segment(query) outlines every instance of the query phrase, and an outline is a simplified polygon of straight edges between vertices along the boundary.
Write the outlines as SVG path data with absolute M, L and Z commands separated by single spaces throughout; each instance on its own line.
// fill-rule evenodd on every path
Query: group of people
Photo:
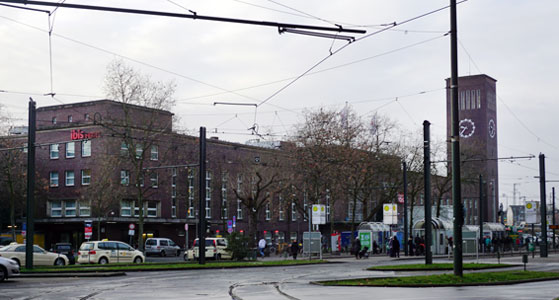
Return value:
M 365 246 L 363 248 L 360 240 L 358 236 L 353 242 L 351 249 L 351 253 L 358 259 L 363 258 L 367 258 L 369 251 L 369 247 Z M 392 236 L 386 245 L 387 246 L 386 253 L 392 257 L 400 257 L 400 243 L 396 236 Z M 372 250 L 372 254 L 376 254 L 380 253 L 380 248 L 376 241 L 373 241 Z
M 290 255 L 292 256 L 295 261 L 301 249 L 301 248 L 299 244 L 296 240 L 293 240 L 291 244 L 289 246 Z M 266 255 L 264 251 L 267 246 L 267 241 L 263 238 L 261 238 L 258 243 L 258 247 L 259 253 L 262 258 Z

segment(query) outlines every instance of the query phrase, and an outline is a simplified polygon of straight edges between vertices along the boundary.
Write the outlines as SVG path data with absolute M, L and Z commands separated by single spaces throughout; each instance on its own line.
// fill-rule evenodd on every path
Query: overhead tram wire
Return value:
M 361 37 L 356 39 L 352 43 L 348 43 L 344 45 L 336 50 L 332 52 L 327 56 L 320 60 L 308 69 L 284 86 L 275 92 L 270 96 L 258 104 L 260 106 L 264 104 L 269 101 L 281 92 L 297 81 L 331 57 L 336 54 L 343 50 L 350 45 L 355 43 L 386 31 L 390 29 L 422 18 L 450 8 L 450 4 L 446 6 L 417 16 L 398 23 L 399 22 L 395 22 L 384 28 Z M 457 3 L 458 5 L 469 0 L 464 0 Z

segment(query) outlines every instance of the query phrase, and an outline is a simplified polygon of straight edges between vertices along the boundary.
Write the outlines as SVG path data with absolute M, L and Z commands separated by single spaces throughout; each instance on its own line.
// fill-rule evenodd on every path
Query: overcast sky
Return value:
M 175 127 L 196 134 L 200 126 L 208 127 L 208 135 L 239 143 L 256 138 L 247 129 L 256 123 L 266 140 L 281 140 L 293 133 L 292 126 L 301 121 L 303 110 L 324 107 L 341 110 L 346 102 L 365 119 L 376 112 L 389 116 L 408 131 L 420 131 L 423 120 L 431 121 L 434 139 L 444 140 L 446 121 L 444 80 L 450 76 L 450 64 L 449 9 L 443 10 L 377 34 L 366 36 L 387 27 L 383 24 L 400 23 L 449 5 L 449 0 L 352 1 L 288 0 L 217 0 L 193 1 L 182 0 L 86 1 L 67 0 L 72 3 L 163 11 L 190 14 L 190 10 L 202 15 L 324 26 L 339 24 L 347 28 L 366 29 L 367 35 L 356 34 L 357 41 L 347 46 L 348 42 L 286 33 L 280 35 L 277 28 L 196 20 L 135 15 L 60 8 L 50 18 L 53 51 L 49 53 L 49 14 L 0 6 L 0 101 L 20 124 L 26 124 L 28 98 L 32 96 L 39 107 L 104 98 L 103 80 L 107 64 L 117 57 L 156 80 L 174 80 L 177 85 L 177 106 L 171 111 L 181 119 Z M 557 97 L 559 59 L 559 2 L 555 0 L 526 1 L 514 0 L 470 0 L 458 5 L 459 75 L 487 74 L 497 80 L 499 157 L 546 154 L 547 180 L 559 180 L 559 137 L 555 121 L 559 116 Z M 513 162 L 503 161 L 499 163 L 501 201 L 511 204 L 513 197 L 513 183 L 517 188 L 516 196 L 539 201 L 538 158 Z M 213 106 L 215 101 L 259 104 L 256 114 L 254 106 Z M 324 62 L 287 87 L 288 83 L 326 58 Z M 551 187 L 559 183 L 547 183 L 547 192 L 551 194 Z M 52 54 L 52 77 L 48 60 Z M 32 7 L 53 11 L 52 7 Z M 57 93 L 54 98 L 42 94 Z

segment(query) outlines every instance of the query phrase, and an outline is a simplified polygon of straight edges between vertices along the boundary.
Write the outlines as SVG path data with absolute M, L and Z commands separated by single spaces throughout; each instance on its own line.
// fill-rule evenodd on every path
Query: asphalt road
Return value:
M 161 299 L 233 299 L 237 300 L 298 299 L 341 299 L 345 300 L 356 299 L 461 299 L 552 299 L 559 296 L 559 281 L 552 281 L 502 286 L 441 288 L 382 288 L 360 287 L 326 287 L 308 284 L 310 281 L 343 278 L 351 278 L 381 276 L 394 276 L 393 272 L 368 272 L 364 268 L 378 264 L 396 263 L 387 257 L 376 257 L 365 260 L 357 260 L 349 258 L 337 259 L 335 264 L 285 267 L 251 268 L 215 270 L 200 270 L 153 272 L 128 272 L 127 276 L 104 278 L 16 278 L 0 284 L 0 299 Z M 532 270 L 559 270 L 559 256 L 553 256 L 547 259 L 530 260 L 528 268 Z M 506 257 L 501 262 L 518 263 L 522 260 L 518 257 L 511 258 Z M 410 263 L 414 261 L 408 261 L 397 261 L 397 263 Z M 496 262 L 496 258 L 483 261 Z

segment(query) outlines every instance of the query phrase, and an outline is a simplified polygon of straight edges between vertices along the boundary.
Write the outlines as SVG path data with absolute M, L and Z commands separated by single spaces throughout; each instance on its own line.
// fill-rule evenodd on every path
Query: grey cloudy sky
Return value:
M 254 138 L 247 129 L 255 122 L 255 107 L 213 106 L 214 102 L 261 103 L 318 62 L 347 43 L 342 41 L 290 34 L 279 34 L 276 28 L 194 20 L 87 11 L 61 8 L 49 19 L 52 26 L 52 79 L 55 98 L 41 95 L 51 92 L 48 33 L 49 18 L 46 13 L 26 11 L 0 6 L 0 91 L 0 101 L 18 122 L 26 124 L 28 96 L 33 96 L 39 107 L 104 98 L 103 79 L 107 64 L 115 58 L 123 58 L 127 63 L 157 80 L 174 80 L 177 84 L 177 104 L 173 111 L 181 120 L 177 127 L 195 134 L 200 126 L 208 127 L 208 135 L 239 142 Z M 323 107 L 341 110 L 347 101 L 364 119 L 376 112 L 389 116 L 407 130 L 420 131 L 423 120 L 431 120 L 433 133 L 439 141 L 444 139 L 446 125 L 444 79 L 450 76 L 449 17 L 447 9 L 357 41 L 339 51 L 310 72 L 257 108 L 256 121 L 260 133 L 269 134 L 266 139 L 282 139 L 292 133 L 292 126 L 301 121 L 302 110 Z M 559 3 L 555 0 L 526 1 L 514 0 L 469 0 L 459 5 L 459 74 L 464 75 L 484 73 L 497 79 L 499 157 L 546 154 L 548 180 L 559 180 L 559 143 L 554 121 L 559 114 L 559 105 L 556 100 L 559 39 Z M 185 0 L 83 1 L 67 0 L 72 3 L 189 13 L 186 8 L 203 15 L 327 26 L 335 24 L 366 29 L 368 35 L 383 28 L 382 24 L 398 23 L 449 5 L 447 0 L 352 1 L 234 0 L 189 1 Z M 512 202 L 513 184 L 517 184 L 518 196 L 539 200 L 537 159 L 499 163 L 501 200 Z M 548 192 L 557 183 L 548 183 Z

